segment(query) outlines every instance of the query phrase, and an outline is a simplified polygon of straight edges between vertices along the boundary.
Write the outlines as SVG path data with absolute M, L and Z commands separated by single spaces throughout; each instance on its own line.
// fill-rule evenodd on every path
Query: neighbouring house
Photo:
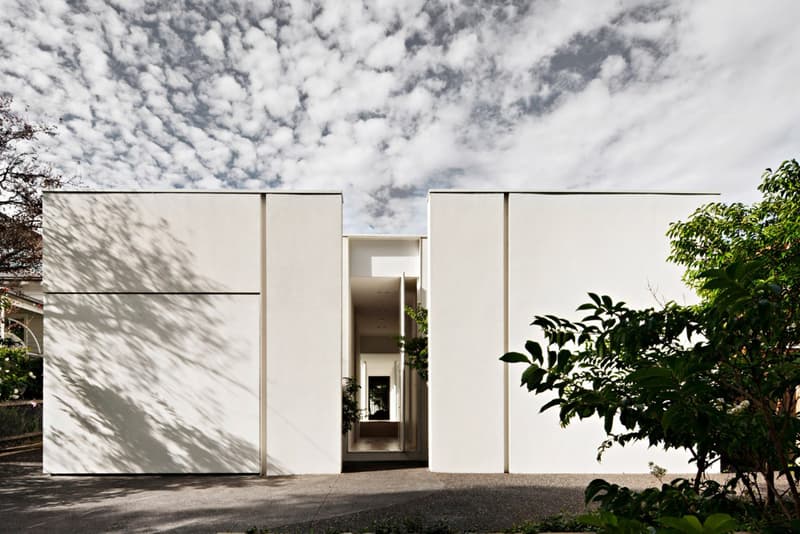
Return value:
M 0 273 L 0 290 L 9 300 L 11 306 L 9 310 L 0 310 L 0 323 L 4 329 L 2 337 L 6 337 L 26 346 L 30 354 L 34 356 L 41 356 L 43 349 L 43 299 L 42 278 L 40 274 L 27 272 L 23 273 Z
M 45 371 L 44 471 L 50 473 L 260 473 L 271 475 L 339 472 L 344 461 L 427 460 L 432 471 L 504 473 L 647 472 L 650 460 L 674 472 L 689 472 L 688 453 L 650 449 L 641 444 L 608 451 L 600 464 L 594 458 L 604 436 L 601 426 L 590 420 L 561 429 L 555 414 L 537 411 L 544 402 L 518 387 L 521 370 L 497 359 L 539 333 L 529 326 L 533 314 L 571 315 L 589 290 L 614 295 L 637 307 L 696 298 L 682 283 L 680 269 L 668 262 L 667 226 L 714 198 L 705 194 L 430 191 L 427 235 L 342 235 L 342 194 L 326 192 L 55 191 L 44 193 Z M 397 337 L 415 335 L 415 325 L 402 310 L 418 304 L 429 308 L 429 381 L 405 365 Z M 345 437 L 341 433 L 342 377 L 352 377 L 360 386 L 361 419 Z

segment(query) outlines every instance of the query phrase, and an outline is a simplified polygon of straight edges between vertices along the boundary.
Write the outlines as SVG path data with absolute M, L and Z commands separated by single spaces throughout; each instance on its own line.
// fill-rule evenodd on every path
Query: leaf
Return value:
M 584 303 L 576 308 L 576 311 L 589 310 L 596 310 L 597 306 L 591 303 Z
M 532 364 L 531 360 L 525 355 L 518 352 L 509 352 L 500 357 L 500 360 L 509 363 L 527 363 Z
M 555 323 L 548 319 L 544 317 L 540 316 L 536 316 L 530 324 L 532 326 L 538 326 L 544 329 L 547 329 L 555 327 Z
M 539 411 L 541 413 L 553 407 L 558 406 L 559 406 L 562 402 L 560 398 L 555 398 L 542 406 Z
M 584 492 L 585 503 L 588 504 L 597 500 L 601 497 L 600 493 L 607 494 L 614 485 L 602 479 L 594 479 L 589 483 Z
M 597 306 L 601 306 L 601 301 L 600 297 L 597 294 L 590 292 L 589 291 L 588 295 L 595 303 Z
M 710 278 L 703 284 L 702 289 L 706 290 L 719 289 L 723 289 L 733 287 L 733 284 L 728 280 L 720 278 Z
M 563 349 L 558 352 L 557 361 L 557 367 L 562 370 L 569 361 L 572 354 L 569 350 Z
M 738 528 L 738 524 L 736 520 L 728 514 L 717 513 L 709 516 L 704 523 L 703 527 L 703 531 L 708 534 L 724 534 L 735 530 Z
M 533 390 L 541 383 L 542 379 L 546 373 L 545 369 L 542 368 L 535 365 L 532 365 L 523 372 L 520 386 L 525 385 L 529 392 Z
M 538 343 L 531 340 L 528 340 L 525 344 L 526 349 L 532 356 L 534 361 L 540 364 L 543 362 L 543 358 L 541 346 Z
M 614 417 L 614 411 L 610 410 L 605 414 L 604 421 L 604 429 L 607 435 L 611 433 L 613 427 Z
M 649 388 L 669 388 L 675 386 L 675 380 L 670 369 L 659 367 L 649 367 L 635 371 L 628 376 L 628 381 L 641 384 L 641 386 Z
M 681 518 L 669 516 L 663 516 L 658 520 L 661 524 L 684 534 L 703 534 L 704 530 L 700 521 L 696 516 L 690 515 L 686 515 Z

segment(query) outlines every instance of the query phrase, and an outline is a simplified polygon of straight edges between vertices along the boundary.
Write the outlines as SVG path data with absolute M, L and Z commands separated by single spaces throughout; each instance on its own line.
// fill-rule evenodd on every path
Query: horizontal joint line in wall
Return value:
M 46 291 L 45 295 L 260 295 L 260 292 L 229 292 L 221 291 L 217 292 L 211 291 L 178 291 L 174 292 L 164 291 L 79 291 Z

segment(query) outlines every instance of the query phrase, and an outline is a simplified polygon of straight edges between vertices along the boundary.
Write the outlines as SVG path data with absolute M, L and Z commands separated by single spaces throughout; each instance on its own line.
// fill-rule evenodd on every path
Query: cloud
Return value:
M 192 3 L 187 0 L 143 4 L 90 2 L 79 6 L 55 0 L 37 3 L 11 0 L 0 15 L 0 93 L 11 94 L 32 118 L 61 124 L 59 136 L 48 140 L 47 160 L 93 187 L 175 187 L 333 189 L 345 192 L 345 230 L 351 232 L 425 232 L 426 189 L 434 187 L 556 189 L 718 190 L 732 199 L 752 199 L 762 169 L 799 154 L 800 114 L 796 92 L 800 39 L 792 24 L 800 14 L 800 4 L 787 0 L 756 6 L 744 0 L 654 3 L 641 0 L 610 0 L 458 3 L 420 0 L 333 2 L 301 1 Z
M 216 60 L 222 59 L 225 55 L 225 47 L 222 39 L 217 31 L 212 28 L 202 35 L 199 35 L 194 38 L 194 42 L 207 57 Z

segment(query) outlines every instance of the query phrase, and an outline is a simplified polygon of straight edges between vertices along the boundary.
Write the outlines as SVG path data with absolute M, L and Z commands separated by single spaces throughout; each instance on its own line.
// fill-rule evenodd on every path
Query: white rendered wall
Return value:
M 47 296 L 44 416 L 44 471 L 50 473 L 255 473 L 259 471 L 258 343 L 259 299 L 257 295 L 112 295 L 51 294 Z
M 504 403 L 503 366 L 498 360 L 504 348 L 503 251 L 504 203 L 503 194 L 431 194 L 429 198 L 429 353 L 429 467 L 434 472 L 504 472 Z
M 260 204 L 259 194 L 167 193 L 69 193 L 49 192 L 45 195 L 44 220 L 46 265 L 45 290 L 52 292 L 259 292 Z
M 78 193 L 46 193 L 44 203 L 45 338 L 44 470 L 53 473 L 172 473 L 259 472 L 259 338 L 260 204 L 258 195 Z
M 692 302 L 695 297 L 681 282 L 681 268 L 666 261 L 670 244 L 665 235 L 670 222 L 686 218 L 699 205 L 715 200 L 710 196 L 664 195 L 579 195 L 509 194 L 508 284 L 509 304 L 509 350 L 523 351 L 526 339 L 542 340 L 539 329 L 529 325 L 535 315 L 551 314 L 577 319 L 584 316 L 574 308 L 588 300 L 587 291 L 606 294 L 633 307 L 659 306 L 659 301 Z M 623 448 L 616 446 L 606 452 L 601 463 L 595 462 L 597 447 L 605 437 L 601 423 L 594 420 L 576 421 L 564 430 L 558 425 L 557 408 L 539 415 L 539 407 L 552 397 L 535 397 L 519 386 L 523 365 L 511 365 L 509 383 L 509 471 L 516 473 L 588 472 L 592 473 L 647 472 L 650 460 L 674 473 L 693 472 L 686 453 L 647 448 L 646 444 L 629 445 Z
M 341 392 L 342 264 L 341 195 L 304 195 L 268 194 L 266 210 L 266 408 L 266 446 L 268 474 L 338 473 L 341 469 Z
M 419 238 L 396 238 L 388 237 L 384 239 L 352 237 L 348 239 L 350 243 L 349 273 L 350 277 L 396 277 L 404 274 L 408 277 L 419 277 L 420 264 L 419 259 Z

